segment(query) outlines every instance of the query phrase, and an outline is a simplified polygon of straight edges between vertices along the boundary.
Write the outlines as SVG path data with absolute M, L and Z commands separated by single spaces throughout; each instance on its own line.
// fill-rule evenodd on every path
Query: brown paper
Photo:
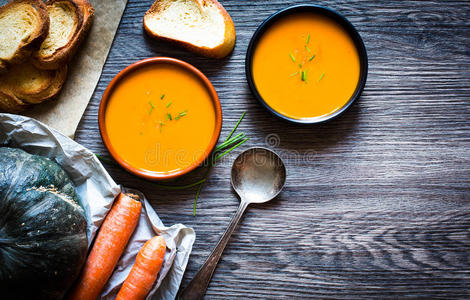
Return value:
M 59 96 L 54 100 L 38 105 L 24 113 L 26 115 L 42 122 L 59 131 L 65 135 L 73 138 L 77 127 L 82 116 L 93 94 L 95 88 L 98 82 L 105 62 L 127 2 L 127 0 L 89 0 L 95 9 L 95 14 L 92 26 L 88 36 L 69 65 L 68 77 Z

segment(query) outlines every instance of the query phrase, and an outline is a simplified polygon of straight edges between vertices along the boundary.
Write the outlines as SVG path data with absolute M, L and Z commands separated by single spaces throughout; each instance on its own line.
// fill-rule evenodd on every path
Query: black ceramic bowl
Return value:
M 275 13 L 266 19 L 258 28 L 254 34 L 248 46 L 245 63 L 247 81 L 252 92 L 262 105 L 274 115 L 282 119 L 295 123 L 308 124 L 321 123 L 332 119 L 343 113 L 361 94 L 366 83 L 368 68 L 368 61 L 366 49 L 362 39 L 353 25 L 343 16 L 334 10 L 321 6 L 304 4 L 289 7 Z M 280 19 L 288 15 L 300 12 L 311 12 L 321 14 L 330 18 L 345 29 L 352 39 L 358 52 L 360 63 L 360 70 L 359 79 L 355 91 L 347 103 L 343 107 L 331 114 L 321 117 L 316 117 L 309 119 L 296 119 L 285 116 L 271 108 L 264 100 L 259 93 L 254 82 L 252 71 L 252 61 L 257 44 L 260 38 L 269 27 Z

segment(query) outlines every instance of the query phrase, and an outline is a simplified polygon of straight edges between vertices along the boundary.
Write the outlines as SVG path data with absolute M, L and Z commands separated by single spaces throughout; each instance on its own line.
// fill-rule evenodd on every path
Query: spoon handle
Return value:
M 198 300 L 203 298 L 205 294 L 213 274 L 225 248 L 233 232 L 240 220 L 248 204 L 249 203 L 242 200 L 238 209 L 225 232 L 210 255 L 186 288 L 182 292 L 180 295 L 180 299 L 189 300 Z

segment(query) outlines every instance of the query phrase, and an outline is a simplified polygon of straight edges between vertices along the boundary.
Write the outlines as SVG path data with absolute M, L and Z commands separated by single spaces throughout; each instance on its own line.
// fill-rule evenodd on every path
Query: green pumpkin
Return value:
M 86 220 L 84 211 L 79 205 L 77 193 L 73 184 L 63 169 L 56 163 L 46 158 L 28 153 L 20 149 L 0 147 L 0 299 L 62 299 L 66 291 L 77 277 L 86 258 L 87 252 Z

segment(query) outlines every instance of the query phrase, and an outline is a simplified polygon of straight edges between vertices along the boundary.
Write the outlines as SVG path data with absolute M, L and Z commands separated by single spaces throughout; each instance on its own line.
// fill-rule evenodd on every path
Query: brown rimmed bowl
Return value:
M 209 156 L 216 144 L 220 135 L 222 124 L 222 112 L 220 102 L 217 94 L 213 86 L 207 77 L 199 70 L 190 64 L 177 59 L 166 57 L 155 57 L 151 58 L 145 59 L 136 62 L 130 65 L 118 73 L 111 81 L 103 94 L 99 108 L 98 119 L 100 132 L 103 142 L 111 155 L 119 165 L 129 172 L 133 174 L 149 180 L 167 180 L 176 178 L 186 174 L 192 171 L 202 164 Z M 171 64 L 179 67 L 196 76 L 206 88 L 211 97 L 215 113 L 215 127 L 209 144 L 202 155 L 191 165 L 181 170 L 166 174 L 141 169 L 133 166 L 125 161 L 113 147 L 109 138 L 105 124 L 105 114 L 108 102 L 114 90 L 119 84 L 121 80 L 133 72 L 141 68 L 159 64 Z

